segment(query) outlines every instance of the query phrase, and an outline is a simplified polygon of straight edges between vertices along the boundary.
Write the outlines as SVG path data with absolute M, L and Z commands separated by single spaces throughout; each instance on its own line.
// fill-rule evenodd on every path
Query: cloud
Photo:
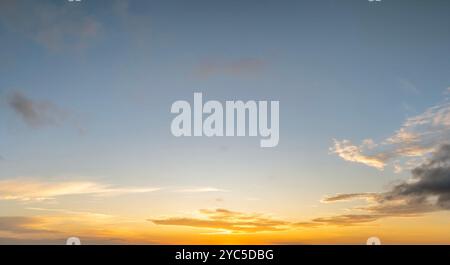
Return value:
M 440 211 L 446 211 L 450 210 L 450 145 L 443 145 L 436 151 L 435 151 L 430 159 L 421 165 L 415 168 L 411 172 L 411 178 L 394 185 L 388 191 L 377 193 L 359 193 L 341 194 L 325 197 L 324 202 L 335 202 L 352 200 L 357 199 L 366 199 L 369 204 L 365 206 L 356 208 L 353 210 L 363 211 L 367 214 L 355 214 L 339 215 L 313 219 L 310 225 L 351 225 L 372 222 L 382 218 L 393 217 L 415 217 L 426 213 Z
M 53 199 L 57 197 L 71 195 L 82 195 L 105 196 L 113 196 L 127 194 L 152 192 L 160 189 L 161 188 L 149 187 L 117 187 L 94 182 L 84 181 L 49 182 L 45 182 L 31 179 L 13 179 L 9 180 L 0 180 L 0 200 L 6 200 L 35 201 Z
M 313 222 L 322 225 L 348 226 L 365 223 L 376 221 L 379 217 L 377 215 L 363 214 L 349 214 L 347 215 L 341 215 L 329 217 L 324 217 L 313 219 Z
M 130 242 L 130 239 L 134 243 L 144 242 L 149 243 L 156 243 L 137 237 L 132 239 L 130 237 L 135 235 L 131 231 L 136 228 L 136 220 L 101 214 L 96 213 L 82 212 L 58 209 L 34 209 L 41 211 L 47 211 L 53 213 L 52 215 L 32 216 L 12 216 L 8 217 L 4 216 L 0 217 L 0 244 L 51 244 L 64 245 L 68 237 L 75 235 L 80 238 L 83 244 L 125 244 Z M 136 230 L 136 234 L 140 233 Z
M 16 233 L 39 233 L 43 232 L 50 233 L 55 233 L 55 231 L 48 230 L 44 229 L 36 229 L 32 227 L 37 223 L 39 223 L 42 221 L 40 218 L 34 217 L 12 216 L 1 216 L 0 219 L 0 231 L 6 231 Z
M 29 216 L 0 216 L 0 244 L 23 244 L 27 243 L 30 244 L 35 241 L 40 243 L 49 242 L 56 238 L 64 237 L 60 232 L 54 229 L 47 226 L 47 222 L 46 218 Z M 58 243 L 62 244 L 62 240 Z
M 237 60 L 232 61 L 208 60 L 203 61 L 198 65 L 196 66 L 195 71 L 196 76 L 203 78 L 207 78 L 212 76 L 221 75 L 232 75 L 244 76 L 253 75 L 258 73 L 262 71 L 266 66 L 266 62 L 263 60 L 255 58 L 242 58 Z
M 221 189 L 213 187 L 196 187 L 192 188 L 185 188 L 173 190 L 176 192 L 185 193 L 197 193 L 214 192 L 228 192 L 228 190 Z
M 4 237 L 0 237 L 0 245 L 65 245 L 68 237 L 43 238 L 22 238 Z M 81 240 L 82 245 L 106 245 L 122 244 L 130 243 L 123 239 L 115 238 L 103 238 L 99 237 L 99 238 L 90 236 L 92 237 L 82 237 Z
M 372 200 L 377 198 L 378 196 L 378 194 L 374 193 L 352 193 L 348 194 L 339 194 L 331 196 L 327 196 L 321 200 L 321 202 L 326 203 L 336 202 L 343 201 L 349 201 L 357 199 L 362 199 L 371 201 Z
M 230 233 L 249 233 L 258 232 L 279 231 L 288 229 L 291 223 L 254 213 L 250 214 L 232 211 L 225 209 L 220 209 L 210 210 L 204 209 L 199 211 L 202 217 L 173 217 L 158 219 L 152 219 L 148 220 L 156 224 L 161 225 L 184 226 L 199 228 L 218 230 Z
M 450 145 L 442 145 L 439 150 L 434 153 L 432 158 L 427 162 L 412 170 L 412 178 L 394 186 L 387 192 L 380 194 L 377 205 L 366 208 L 377 213 L 409 213 L 413 214 L 432 211 L 445 210 L 450 210 Z
M 297 227 L 308 228 L 315 228 L 325 226 L 352 226 L 365 224 L 373 222 L 377 220 L 383 216 L 379 214 L 372 214 L 346 214 L 315 218 L 310 221 L 293 223 L 293 226 Z
M 106 214 L 97 213 L 84 211 L 76 211 L 64 209 L 52 208 L 46 208 L 32 207 L 28 207 L 27 210 L 37 211 L 41 212 L 45 212 L 60 213 L 75 216 L 73 215 L 87 216 L 99 218 L 110 218 L 114 217 L 114 216 Z
M 387 156 L 382 153 L 375 155 L 367 155 L 363 154 L 365 145 L 357 146 L 353 145 L 350 141 L 346 140 L 339 141 L 334 138 L 334 147 L 330 149 L 331 152 L 338 154 L 342 158 L 347 161 L 362 163 L 375 168 L 382 170 L 385 165 L 387 160 Z
M 83 49 L 89 46 L 92 41 L 97 38 L 102 28 L 102 24 L 94 17 L 86 14 L 81 7 L 75 8 L 66 2 L 51 2 L 15 0 L 2 0 L 0 3 L 0 24 L 10 31 L 21 34 L 38 44 L 50 50 L 55 51 L 71 49 Z
M 444 95 L 450 95 L 450 87 L 449 87 L 444 91 Z
M 68 238 L 50 239 L 22 239 L 10 237 L 0 237 L 0 245 L 60 245 L 65 244 L 66 239 Z
M 14 91 L 9 97 L 7 102 L 9 106 L 21 119 L 26 125 L 32 128 L 42 128 L 48 126 L 57 126 L 67 124 L 76 129 L 80 133 L 84 133 L 86 130 L 78 119 L 70 112 L 60 107 L 56 104 L 52 102 L 43 100 L 36 100 L 31 98 L 19 91 Z
M 409 169 L 413 168 L 424 160 L 416 158 L 425 158 L 437 149 L 442 144 L 449 143 L 450 127 L 450 102 L 446 101 L 444 103 L 431 107 L 421 114 L 407 119 L 403 124 L 393 135 L 378 143 L 374 143 L 373 140 L 366 140 L 360 145 L 355 145 L 347 140 L 335 140 L 330 152 L 335 154 L 347 161 L 360 163 L 382 170 L 386 167 L 389 162 L 394 161 L 395 172 L 401 172 L 404 168 Z
M 308 221 L 306 222 L 297 222 L 292 224 L 293 227 L 310 228 L 315 228 L 320 226 L 324 224 L 322 224 L 317 222 L 312 221 Z
M 10 96 L 9 101 L 9 106 L 13 109 L 15 113 L 19 115 L 24 122 L 29 126 L 35 128 L 43 127 L 43 126 L 59 124 L 63 122 L 67 116 L 66 112 L 54 104 L 50 102 L 44 101 L 36 101 L 29 98 L 25 95 L 20 92 L 16 91 Z

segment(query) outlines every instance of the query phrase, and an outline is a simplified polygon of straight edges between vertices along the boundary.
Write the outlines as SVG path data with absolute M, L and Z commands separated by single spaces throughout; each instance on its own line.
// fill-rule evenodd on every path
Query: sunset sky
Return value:
M 379 2 L 324 0 L 282 1 L 255 0 L 206 1 L 83 0 L 79 3 L 62 0 L 0 0 L 0 244 L 63 244 L 68 236 L 78 236 L 84 244 L 364 244 L 369 236 L 378 236 L 384 244 L 450 244 L 450 1 L 383 0 Z M 280 102 L 280 142 L 275 148 L 260 148 L 259 137 L 174 137 L 170 131 L 172 103 L 178 100 L 193 101 L 193 92 L 202 92 L 205 100 L 276 100 Z

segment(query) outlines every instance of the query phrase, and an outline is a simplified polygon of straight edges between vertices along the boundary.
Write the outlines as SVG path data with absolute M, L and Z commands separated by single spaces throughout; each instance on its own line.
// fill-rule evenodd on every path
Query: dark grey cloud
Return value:
M 67 115 L 64 110 L 60 108 L 53 103 L 45 101 L 39 101 L 33 100 L 28 97 L 22 93 L 15 91 L 10 97 L 8 102 L 9 106 L 13 109 L 15 113 L 19 115 L 24 122 L 31 127 L 36 128 L 48 125 L 54 125 L 59 124 L 65 119 Z
M 379 212 L 384 212 L 388 209 L 388 212 L 396 211 L 416 213 L 439 210 L 450 210 L 450 145 L 443 145 L 433 156 L 430 161 L 412 170 L 412 179 L 408 181 L 395 185 L 391 190 L 382 194 L 378 199 L 380 206 L 373 209 Z M 400 204 L 395 207 L 383 207 L 383 205 L 388 204 L 393 201 L 398 201 L 403 199 L 405 204 Z
M 335 202 L 359 199 L 366 199 L 369 203 L 368 205 L 355 209 L 366 213 L 364 214 L 350 214 L 316 218 L 309 222 L 299 223 L 299 226 L 312 227 L 323 225 L 338 225 L 343 226 L 360 224 L 372 222 L 381 218 L 392 217 L 411 217 L 420 215 L 431 212 L 450 210 L 450 145 L 446 144 L 441 146 L 432 156 L 429 160 L 411 171 L 412 176 L 409 180 L 403 181 L 391 187 L 388 191 L 379 193 L 360 193 L 340 194 L 333 196 L 329 196 L 322 200 L 325 202 Z

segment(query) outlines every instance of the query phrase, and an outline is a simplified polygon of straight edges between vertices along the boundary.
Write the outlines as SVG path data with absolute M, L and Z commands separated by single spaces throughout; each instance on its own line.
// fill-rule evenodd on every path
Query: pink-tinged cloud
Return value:
M 348 140 L 335 140 L 330 152 L 337 155 L 347 161 L 359 163 L 382 170 L 392 161 L 396 172 L 401 172 L 404 168 L 410 169 L 418 165 L 424 161 L 421 159 L 437 150 L 439 146 L 450 142 L 450 102 L 446 101 L 444 103 L 431 107 L 421 114 L 407 119 L 400 128 L 392 135 L 379 143 L 375 143 L 371 139 L 363 141 L 361 145 L 356 145 Z

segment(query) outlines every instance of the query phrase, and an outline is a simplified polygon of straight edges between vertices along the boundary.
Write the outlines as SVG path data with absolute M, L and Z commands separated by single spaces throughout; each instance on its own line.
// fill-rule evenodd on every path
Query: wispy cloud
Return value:
M 69 125 L 81 133 L 84 133 L 86 130 L 79 121 L 73 114 L 73 113 L 61 107 L 56 103 L 46 100 L 34 99 L 19 91 L 13 91 L 9 96 L 7 100 L 8 105 L 25 124 L 30 127 L 35 129 L 50 126 L 54 126 Z
M 349 214 L 345 215 L 340 215 L 328 217 L 322 217 L 314 219 L 313 218 L 313 223 L 315 223 L 320 225 L 324 225 L 345 226 L 358 225 L 375 221 L 379 218 L 378 217 L 377 215 L 365 214 Z
M 449 87 L 444 91 L 444 95 L 450 96 L 450 87 Z
M 120 187 L 87 181 L 76 181 L 54 182 L 48 182 L 32 179 L 12 179 L 10 180 L 0 180 L 0 200 L 15 200 L 28 201 L 33 200 L 35 201 L 53 199 L 57 197 L 71 195 L 83 195 L 106 196 L 113 196 L 125 194 L 154 192 L 161 188 L 153 187 Z
M 378 220 L 382 216 L 378 214 L 344 214 L 340 215 L 335 215 L 315 218 L 309 221 L 303 222 L 298 222 L 293 225 L 297 227 L 308 228 L 316 228 L 326 226 L 337 226 L 339 227 L 354 226 L 367 224 Z
M 327 196 L 320 201 L 324 203 L 329 203 L 343 201 L 349 201 L 359 199 L 368 200 L 366 201 L 371 201 L 377 198 L 379 194 L 375 193 L 352 193 L 348 194 L 340 194 L 329 196 Z
M 23 35 L 38 44 L 50 50 L 55 51 L 71 49 L 82 49 L 88 47 L 91 42 L 97 38 L 102 28 L 102 24 L 95 18 L 85 13 L 82 8 L 75 8 L 66 2 L 51 2 L 15 0 L 2 0 L 0 3 L 0 24 L 11 31 Z
M 47 211 L 52 214 L 47 214 L 39 216 L 17 216 L 5 217 L 0 216 L 0 244 L 65 244 L 67 237 L 76 235 L 81 238 L 83 244 L 123 244 L 127 243 L 131 240 L 135 243 L 143 242 L 152 243 L 147 240 L 142 240 L 137 237 L 132 239 L 130 237 L 135 235 L 131 231 L 136 228 L 137 220 L 95 213 L 74 211 L 59 209 L 34 209 L 40 211 Z M 146 231 L 140 231 L 142 234 Z M 139 222 L 144 224 L 144 221 Z M 136 231 L 136 234 L 140 232 Z
M 220 209 L 210 210 L 204 209 L 200 211 L 201 217 L 172 217 L 157 219 L 150 219 L 148 220 L 154 223 L 160 225 L 185 226 L 198 228 L 218 230 L 223 232 L 234 233 L 262 232 L 273 231 L 279 231 L 288 229 L 291 225 L 291 223 L 286 221 L 275 219 L 271 217 L 255 213 L 245 213 L 227 210 L 228 209 Z
M 28 207 L 27 210 L 37 211 L 40 212 L 44 212 L 57 213 L 71 215 L 78 215 L 89 216 L 99 218 L 112 218 L 116 216 L 105 214 L 92 212 L 86 211 L 77 211 L 65 209 L 53 208 L 48 208 L 32 207 Z
M 8 102 L 10 107 L 16 112 L 24 122 L 31 127 L 36 128 L 45 126 L 49 125 L 53 125 L 62 123 L 67 116 L 67 112 L 63 110 L 55 104 L 51 102 L 47 101 L 39 101 L 33 100 L 22 93 L 16 90 L 10 97 Z
M 50 233 L 57 233 L 51 230 L 45 229 L 38 229 L 34 228 L 35 224 L 43 222 L 40 218 L 36 217 L 13 216 L 12 216 L 0 216 L 0 231 L 6 232 L 19 233 L 21 234 L 26 233 L 43 233 L 41 232 Z
M 334 144 L 330 149 L 331 153 L 335 154 L 347 161 L 360 163 L 382 170 L 386 167 L 389 162 L 393 161 L 395 165 L 395 172 L 401 172 L 405 166 L 408 169 L 418 165 L 423 159 L 432 152 L 437 150 L 440 145 L 450 142 L 450 102 L 446 101 L 444 103 L 431 107 L 421 114 L 407 119 L 403 124 L 401 128 L 392 135 L 379 143 L 374 143 L 372 139 L 365 140 L 361 145 L 355 145 L 347 140 L 334 140 Z
M 388 158 L 387 154 L 381 153 L 375 154 L 369 155 L 371 154 L 364 154 L 366 146 L 364 143 L 359 146 L 354 145 L 348 140 L 343 140 L 339 141 L 334 138 L 334 146 L 329 150 L 333 153 L 338 154 L 342 158 L 347 161 L 362 163 L 367 165 L 381 170 L 384 168 Z
M 196 193 L 215 192 L 228 192 L 228 190 L 212 187 L 192 187 L 188 188 L 185 188 L 175 189 L 174 192 L 187 193 Z

